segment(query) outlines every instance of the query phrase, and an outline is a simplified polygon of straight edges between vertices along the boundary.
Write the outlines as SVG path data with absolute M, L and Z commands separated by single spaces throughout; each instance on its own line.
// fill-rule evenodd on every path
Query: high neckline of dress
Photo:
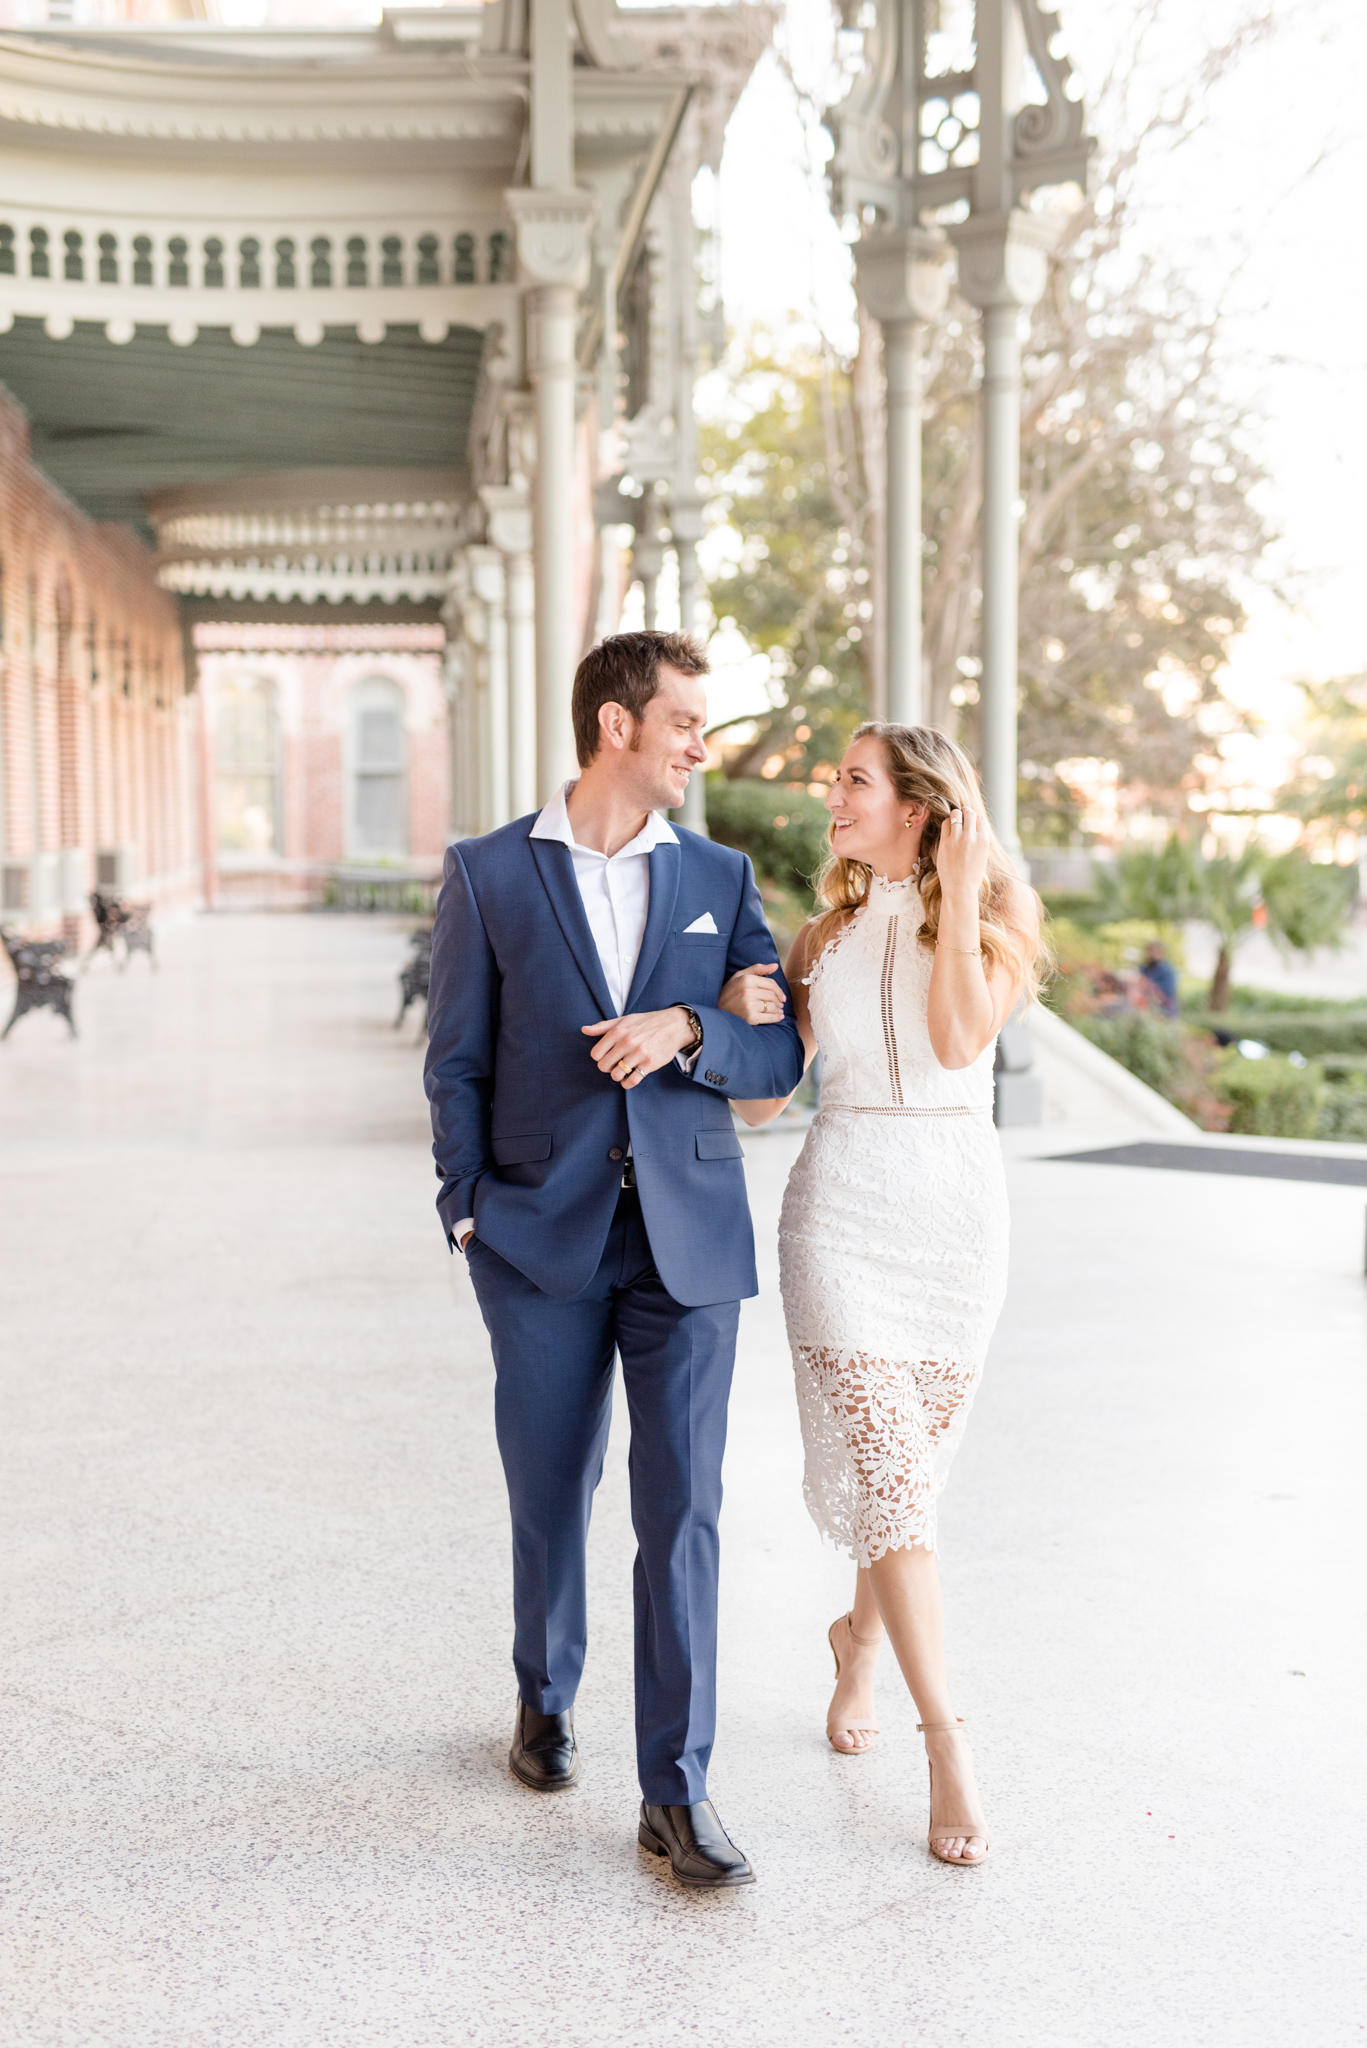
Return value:
M 882 914 L 893 915 L 907 911 L 919 902 L 918 879 L 913 876 L 900 881 L 891 881 L 871 870 L 867 898 L 868 907 Z

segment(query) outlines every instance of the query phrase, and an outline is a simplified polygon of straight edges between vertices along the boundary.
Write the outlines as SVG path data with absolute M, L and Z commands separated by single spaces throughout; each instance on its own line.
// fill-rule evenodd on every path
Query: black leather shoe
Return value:
M 549 1715 L 538 1712 L 519 1699 L 514 1738 L 509 1754 L 509 1767 L 522 1784 L 539 1791 L 555 1791 L 574 1785 L 579 1774 L 579 1762 L 571 1712 Z
M 732 1888 L 756 1882 L 750 1863 L 728 1838 L 710 1800 L 691 1804 L 659 1806 L 642 1803 L 638 1835 L 639 1845 L 658 1856 L 669 1858 L 674 1875 L 684 1884 L 703 1889 Z

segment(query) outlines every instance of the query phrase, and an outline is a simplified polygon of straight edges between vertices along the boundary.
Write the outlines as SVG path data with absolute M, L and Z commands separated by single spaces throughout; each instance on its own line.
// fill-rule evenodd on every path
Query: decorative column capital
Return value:
M 505 191 L 504 200 L 515 223 L 520 283 L 536 286 L 565 286 L 577 292 L 587 287 L 591 269 L 591 228 L 597 204 L 593 193 L 577 188 L 553 190 L 519 186 Z
M 519 485 L 485 485 L 480 489 L 479 496 L 486 509 L 488 534 L 493 546 L 507 556 L 529 556 L 533 545 L 531 504 L 527 491 Z
M 476 544 L 466 548 L 466 558 L 470 569 L 473 594 L 485 607 L 498 608 L 503 602 L 505 586 L 504 559 L 497 546 Z M 487 621 L 481 621 L 484 627 L 487 633 Z
M 461 630 L 463 623 L 463 608 L 471 596 L 471 583 L 465 548 L 461 548 L 454 556 L 448 578 L 446 592 L 442 606 L 442 618 L 452 631 Z
M 676 545 L 695 546 L 701 538 L 706 500 L 692 493 L 670 494 L 668 502 L 668 519 L 671 536 Z
M 600 528 L 634 524 L 634 501 L 621 493 L 622 473 L 618 472 L 600 479 L 593 488 L 593 501 L 595 522 Z
M 633 572 L 639 578 L 658 577 L 662 570 L 664 558 L 664 545 L 656 533 L 638 531 L 631 549 Z
M 948 230 L 958 253 L 958 282 L 961 295 L 981 309 L 1034 306 L 1042 295 L 1048 278 L 1048 258 L 1057 244 L 1062 224 L 1057 216 L 1012 209 L 1006 212 L 972 217 Z
M 860 239 L 854 246 L 857 291 L 860 301 L 879 323 L 927 322 L 937 318 L 947 303 L 949 289 L 948 262 L 952 249 L 942 232 L 915 227 L 878 230 Z

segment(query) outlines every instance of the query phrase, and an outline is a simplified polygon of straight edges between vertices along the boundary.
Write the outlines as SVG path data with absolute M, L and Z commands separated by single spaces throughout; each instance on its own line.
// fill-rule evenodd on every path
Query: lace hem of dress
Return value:
M 864 1567 L 898 1548 L 936 1548 L 936 1504 L 964 1429 L 982 1368 L 929 1360 L 891 1360 L 828 1346 L 795 1346 L 796 1381 L 806 1454 L 803 1496 L 818 1528 Z

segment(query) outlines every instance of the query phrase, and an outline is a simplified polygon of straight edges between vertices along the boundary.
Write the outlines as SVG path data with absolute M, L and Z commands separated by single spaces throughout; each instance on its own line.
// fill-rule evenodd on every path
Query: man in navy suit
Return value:
M 517 1715 L 509 1766 L 525 1785 L 548 1792 L 573 1784 L 580 1766 L 571 1712 L 586 1652 L 585 1538 L 608 1435 L 615 1353 L 620 1355 L 631 1428 L 640 1840 L 689 1884 L 716 1889 L 754 1881 L 707 1798 L 706 1774 L 714 1737 L 720 1475 L 740 1300 L 758 1291 L 741 1152 L 727 1099 L 787 1096 L 802 1076 L 803 1052 L 748 860 L 666 821 L 705 759 L 705 657 L 683 634 L 614 635 L 587 654 L 574 680 L 573 715 L 580 774 L 537 815 L 449 848 L 433 938 L 427 1076 L 444 1230 L 466 1257 L 495 1358 L 495 1421 L 512 1511 Z M 771 1021 L 752 1027 L 718 1005 L 730 976 L 757 965 L 771 973 Z

